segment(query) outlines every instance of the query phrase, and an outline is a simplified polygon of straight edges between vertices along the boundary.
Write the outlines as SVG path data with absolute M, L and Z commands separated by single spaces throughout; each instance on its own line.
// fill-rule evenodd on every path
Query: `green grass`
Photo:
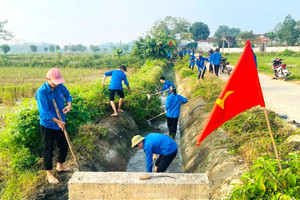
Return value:
M 260 72 L 266 73 L 270 75 L 273 75 L 272 64 L 272 59 L 280 58 L 284 59 L 282 63 L 286 63 L 291 74 L 288 78 L 289 81 L 299 81 L 300 79 L 300 53 L 292 53 L 291 55 L 285 52 L 280 52 L 278 53 L 256 53 L 257 58 L 258 70 Z M 237 62 L 240 56 L 241 55 L 237 53 L 233 53 L 227 54 L 229 53 L 225 53 L 221 55 L 227 58 L 230 63 L 230 65 L 236 65 Z
M 41 139 L 39 131 L 38 109 L 33 94 L 29 99 L 25 98 L 19 105 L 15 105 L 1 112 L 1 123 L 5 126 L 1 128 L 0 139 L 0 195 L 1 199 L 14 199 L 27 198 L 35 190 L 45 184 L 45 174 L 41 169 L 40 163 L 38 162 L 42 152 L 41 145 Z M 62 70 L 63 76 L 66 81 L 75 77 L 73 82 L 68 84 L 67 86 L 73 99 L 72 108 L 66 118 L 68 126 L 68 132 L 71 139 L 78 146 L 84 145 L 85 146 L 77 151 L 86 156 L 94 151 L 95 139 L 100 137 L 104 140 L 112 140 L 107 135 L 106 130 L 97 126 L 100 120 L 110 115 L 112 111 L 108 98 L 108 88 L 103 86 L 99 80 L 92 78 L 78 79 L 81 75 L 96 77 L 100 76 L 101 80 L 103 71 L 87 69 L 66 68 Z M 147 119 L 162 112 L 161 107 L 161 103 L 158 97 L 152 97 L 148 102 L 147 95 L 138 93 L 125 91 L 124 110 L 128 111 L 136 121 L 141 130 L 147 128 Z M 140 69 L 134 69 L 128 78 L 131 88 L 145 91 L 152 93 L 161 87 L 159 79 L 165 72 L 167 68 L 167 62 L 154 60 L 148 62 Z M 39 75 L 43 78 L 48 69 L 44 68 L 28 68 L 33 75 L 31 76 L 22 72 L 23 68 L 10 68 L 16 75 L 16 79 L 22 79 L 27 80 L 31 77 L 38 79 Z M 21 86 L 22 81 L 11 78 L 6 82 L 13 81 L 12 85 Z M 126 143 L 129 149 L 130 139 L 126 137 Z M 37 81 L 34 84 L 39 87 L 41 82 Z M 6 69 L 8 75 L 10 70 Z M 125 149 L 119 149 L 120 152 Z M 22 95 L 17 97 L 23 97 Z

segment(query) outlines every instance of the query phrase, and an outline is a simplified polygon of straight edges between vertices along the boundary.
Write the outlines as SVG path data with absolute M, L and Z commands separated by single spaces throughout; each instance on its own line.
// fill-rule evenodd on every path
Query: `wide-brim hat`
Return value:
M 141 135 L 137 135 L 133 137 L 132 140 L 132 144 L 131 148 L 133 148 L 140 143 L 140 142 L 144 140 L 144 137 L 140 136 Z

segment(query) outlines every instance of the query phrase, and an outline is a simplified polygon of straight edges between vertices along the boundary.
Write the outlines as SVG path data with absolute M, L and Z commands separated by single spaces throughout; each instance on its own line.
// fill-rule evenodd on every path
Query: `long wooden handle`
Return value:
M 150 121 L 156 118 L 165 114 L 166 114 L 166 110 L 165 112 L 161 113 L 158 115 L 146 121 Z
M 64 131 L 64 134 L 68 143 L 69 147 L 75 162 L 75 164 L 79 171 L 80 171 L 80 167 L 79 166 L 78 161 L 74 153 L 71 142 L 69 139 L 69 137 L 65 126 L 63 133 Z M 59 111 L 56 103 L 54 99 L 53 98 L 53 103 L 57 114 L 60 121 L 61 120 L 62 122 L 62 118 Z

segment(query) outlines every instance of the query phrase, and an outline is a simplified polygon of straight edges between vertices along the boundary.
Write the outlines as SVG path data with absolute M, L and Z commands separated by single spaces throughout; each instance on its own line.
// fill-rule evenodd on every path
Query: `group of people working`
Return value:
M 58 184 L 59 180 L 54 175 L 52 171 L 53 167 L 52 162 L 54 146 L 54 141 L 56 141 L 58 149 L 58 157 L 56 171 L 61 172 L 68 172 L 72 170 L 62 164 L 66 161 L 68 149 L 68 144 L 64 134 L 65 124 L 65 115 L 71 110 L 72 104 L 72 99 L 67 88 L 62 84 L 65 82 L 59 69 L 53 68 L 48 71 L 46 78 L 46 82 L 37 90 L 36 97 L 39 113 L 40 127 L 43 143 L 43 148 L 44 168 L 46 171 L 47 179 L 50 184 Z M 144 137 L 137 135 L 132 138 L 132 147 L 137 147 L 144 150 L 146 154 L 147 172 L 152 172 L 153 163 L 155 162 L 155 172 L 164 172 L 168 167 L 177 154 L 177 145 L 174 140 L 177 132 L 177 127 L 181 104 L 187 103 L 187 99 L 177 93 L 175 85 L 171 82 L 165 79 L 165 77 L 161 77 L 159 82 L 163 83 L 163 87 L 160 93 L 167 91 L 169 95 L 166 100 L 166 108 L 167 123 L 170 136 L 158 133 L 152 133 Z M 127 90 L 131 91 L 125 72 L 127 71 L 126 66 L 120 66 L 120 70 L 114 70 L 104 73 L 102 84 L 108 86 L 105 82 L 107 76 L 111 76 L 109 87 L 109 99 L 113 112 L 112 117 L 118 116 L 120 112 L 123 112 L 122 105 L 125 96 L 123 90 L 122 81 L 127 86 Z M 120 99 L 117 109 L 114 101 L 115 93 L 118 93 Z M 61 116 L 61 121 L 59 118 L 54 104 L 57 104 L 58 111 Z M 156 158 L 158 154 L 160 158 Z
M 192 70 L 194 69 L 195 63 L 198 69 L 198 80 L 204 80 L 204 77 L 206 69 L 206 65 L 209 61 L 209 72 L 213 73 L 213 70 L 218 77 L 219 73 L 220 62 L 221 58 L 222 58 L 220 52 L 219 54 L 219 49 L 218 47 L 215 51 L 215 52 L 211 49 L 208 53 L 209 59 L 203 56 L 201 52 L 198 52 L 198 53 L 194 55 L 194 51 L 192 50 L 190 54 L 189 62 L 189 66 L 188 67 Z

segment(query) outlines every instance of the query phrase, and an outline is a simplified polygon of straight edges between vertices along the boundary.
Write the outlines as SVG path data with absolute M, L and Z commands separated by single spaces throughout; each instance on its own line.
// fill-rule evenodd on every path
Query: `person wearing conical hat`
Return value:
M 177 154 L 177 148 L 178 148 L 176 143 L 173 139 L 166 135 L 158 133 L 151 133 L 144 137 L 143 137 L 139 135 L 134 136 L 132 139 L 132 148 L 137 147 L 139 148 L 137 149 L 143 149 L 146 155 L 146 166 L 147 172 L 152 172 L 153 164 L 155 161 L 155 168 L 154 172 L 165 172 Z M 157 155 L 159 155 L 158 159 Z

